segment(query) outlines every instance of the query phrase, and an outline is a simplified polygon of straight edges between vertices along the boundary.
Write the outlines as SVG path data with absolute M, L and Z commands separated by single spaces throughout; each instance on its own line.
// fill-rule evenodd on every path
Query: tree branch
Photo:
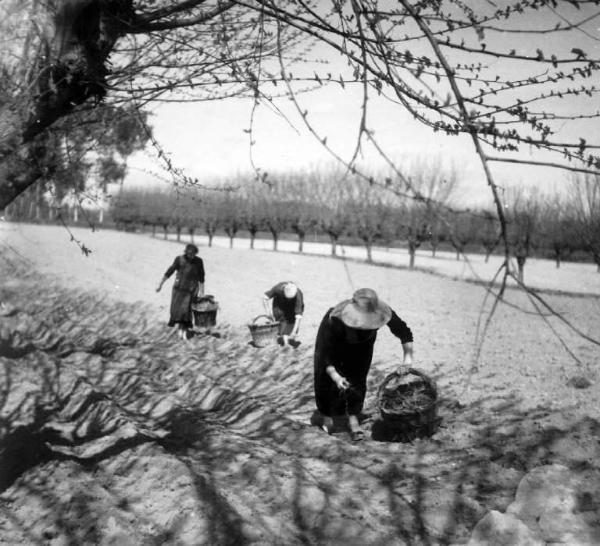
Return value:
M 501 162 L 505 162 L 519 164 L 524 164 L 549 167 L 562 169 L 567 170 L 573 172 L 579 172 L 592 174 L 596 175 L 600 175 L 600 170 L 594 170 L 570 166 L 551 162 L 547 162 L 528 160 L 521 160 L 513 158 L 493 157 L 487 156 L 487 161 Z
M 229 10 L 238 4 L 235 0 L 229 0 L 219 4 L 213 9 L 201 13 L 195 17 L 191 17 L 186 19 L 176 19 L 159 22 L 148 21 L 148 22 L 136 20 L 133 25 L 128 31 L 129 33 L 136 34 L 174 29 L 188 27 L 204 23 Z M 198 5 L 204 2 L 204 0 L 197 1 L 183 2 L 186 4 Z M 182 10 L 170 10 L 174 13 Z

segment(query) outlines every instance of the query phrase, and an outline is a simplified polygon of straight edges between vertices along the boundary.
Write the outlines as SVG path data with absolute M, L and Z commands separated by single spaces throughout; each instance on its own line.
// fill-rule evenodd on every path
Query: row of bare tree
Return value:
M 431 195 L 443 187 L 448 193 L 445 199 L 413 199 L 396 190 L 383 188 L 378 184 L 371 185 L 354 177 L 317 171 L 306 173 L 287 173 L 270 182 L 235 180 L 210 189 L 181 192 L 164 192 L 157 190 L 129 190 L 121 192 L 114 201 L 110 212 L 115 224 L 125 228 L 152 226 L 153 232 L 162 227 L 165 236 L 173 230 L 179 239 L 183 231 L 192 237 L 199 232 L 207 233 L 210 245 L 216 232 L 226 233 L 231 245 L 241 230 L 249 233 L 251 249 L 258 232 L 268 232 L 272 238 L 274 251 L 282 234 L 294 233 L 298 238 L 298 249 L 301 253 L 307 233 L 327 236 L 331 244 L 331 254 L 335 256 L 338 242 L 342 237 L 365 245 L 367 261 L 372 261 L 372 248 L 376 245 L 402 245 L 407 247 L 410 257 L 410 268 L 414 267 L 416 250 L 425 242 L 434 254 L 440 245 L 454 248 L 458 260 L 466 250 L 484 252 L 487 259 L 499 243 L 501 229 L 492 209 L 459 210 L 449 205 L 452 196 L 446 185 L 456 190 L 455 184 L 425 178 L 430 186 L 425 195 Z M 571 180 L 572 190 L 567 195 L 555 194 L 548 196 L 539 191 L 528 192 L 516 188 L 506 194 L 509 243 L 518 262 L 521 278 L 526 259 L 534 255 L 554 258 L 557 267 L 575 253 L 589 256 L 600 266 L 600 178 L 588 175 Z

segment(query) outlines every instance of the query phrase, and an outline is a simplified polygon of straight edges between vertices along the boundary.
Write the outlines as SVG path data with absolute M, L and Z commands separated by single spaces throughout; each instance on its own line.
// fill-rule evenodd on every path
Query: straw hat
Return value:
M 283 289 L 284 296 L 289 299 L 291 299 L 295 297 L 297 293 L 298 289 L 296 285 L 291 282 L 287 282 Z
M 388 305 L 379 299 L 376 292 L 369 288 L 361 288 L 354 293 L 352 299 L 343 301 L 335 307 L 331 314 L 341 320 L 345 325 L 355 329 L 366 330 L 374 330 L 379 328 L 388 323 L 392 315 L 392 310 Z

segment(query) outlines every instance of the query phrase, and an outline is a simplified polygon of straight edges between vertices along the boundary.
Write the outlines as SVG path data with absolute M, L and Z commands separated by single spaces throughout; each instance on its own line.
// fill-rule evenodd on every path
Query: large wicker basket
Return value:
M 278 337 L 279 321 L 273 321 L 268 315 L 259 315 L 253 319 L 251 323 L 248 326 L 251 333 L 253 344 L 257 347 L 263 347 L 277 343 Z
M 401 372 L 395 372 L 388 375 L 379 387 L 377 395 L 377 403 L 385 428 L 394 436 L 397 441 L 410 441 L 415 438 L 431 436 L 435 431 L 437 424 L 437 388 L 434 381 L 423 372 L 414 368 L 407 368 Z
M 219 306 L 212 295 L 207 295 L 205 296 L 195 298 L 192 304 L 192 312 L 195 326 L 199 328 L 208 328 L 216 325 L 216 317 Z

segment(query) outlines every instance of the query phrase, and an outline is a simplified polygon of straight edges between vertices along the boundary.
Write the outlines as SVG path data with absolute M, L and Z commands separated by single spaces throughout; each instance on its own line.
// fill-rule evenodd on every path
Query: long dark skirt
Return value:
M 173 287 L 172 292 L 170 311 L 170 319 L 167 326 L 173 326 L 176 324 L 184 325 L 182 326 L 189 328 L 193 327 L 192 318 L 192 312 L 191 307 L 193 298 L 193 294 L 189 291 L 180 289 L 177 287 Z
M 366 382 L 372 359 L 374 340 L 353 344 L 339 342 L 332 344 L 331 337 L 327 343 L 329 323 L 327 315 L 319 328 L 315 345 L 314 366 L 314 384 L 315 400 L 317 408 L 323 415 L 329 416 L 358 415 L 362 410 L 366 394 Z M 330 378 L 326 371 L 327 362 L 336 362 L 335 367 L 338 372 L 349 381 L 351 387 L 345 391 L 341 391 Z M 334 353 L 327 356 L 326 352 Z

